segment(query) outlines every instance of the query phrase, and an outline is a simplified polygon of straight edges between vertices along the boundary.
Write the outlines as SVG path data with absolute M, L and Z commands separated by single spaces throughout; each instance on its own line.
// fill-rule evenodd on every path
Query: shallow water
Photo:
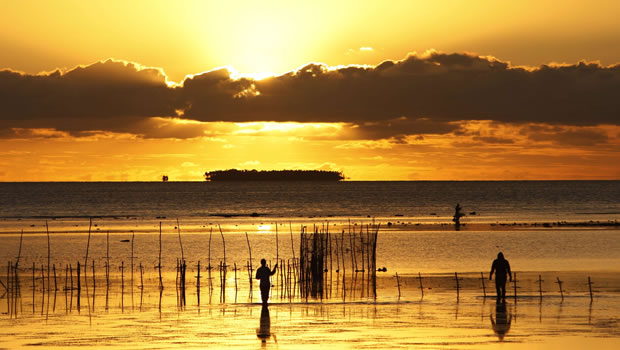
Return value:
M 348 254 L 345 269 L 334 260 L 328 271 L 332 280 L 323 299 L 290 297 L 281 290 L 281 276 L 275 275 L 268 318 L 263 317 L 257 285 L 250 291 L 246 264 L 249 260 L 248 239 L 251 245 L 253 267 L 262 256 L 274 264 L 276 256 L 290 262 L 294 253 L 299 254 L 300 222 L 292 222 L 293 239 L 289 231 L 289 220 L 221 219 L 222 236 L 217 226 L 180 221 L 183 253 L 188 265 L 186 299 L 180 298 L 176 287 L 176 261 L 182 254 L 175 220 L 162 220 L 162 249 L 164 290 L 160 297 L 158 284 L 159 220 L 97 219 L 93 221 L 87 275 L 83 276 L 78 306 L 76 264 L 85 260 L 89 221 L 84 219 L 50 220 L 50 263 L 56 266 L 56 280 L 47 277 L 48 239 L 47 234 L 31 232 L 45 230 L 45 220 L 30 218 L 19 254 L 20 234 L 1 234 L 0 259 L 14 262 L 20 254 L 20 293 L 6 294 L 0 298 L 0 348 L 42 347 L 169 348 L 227 347 L 242 348 L 387 348 L 456 349 L 535 348 L 580 349 L 586 347 L 617 349 L 620 345 L 620 277 L 620 230 L 587 228 L 560 229 L 554 228 L 466 229 L 458 232 L 449 229 L 417 230 L 415 225 L 388 227 L 384 220 L 378 234 L 377 267 L 387 267 L 387 272 L 378 272 L 376 287 L 368 283 L 367 275 L 352 273 Z M 517 297 L 515 302 L 513 284 L 509 283 L 505 313 L 492 297 L 492 282 L 487 280 L 491 262 L 499 250 L 503 251 L 517 274 Z M 224 258 L 224 242 L 229 269 L 222 289 L 219 269 L 211 270 L 213 290 L 209 288 L 208 271 L 204 269 L 209 257 L 209 235 L 211 231 L 211 265 L 218 265 Z M 345 231 L 344 240 L 351 240 L 347 222 L 329 222 L 334 241 Z M 109 235 L 111 282 L 108 290 L 104 270 L 107 254 L 108 230 L 113 231 Z M 369 220 L 351 223 L 358 240 Z M 74 289 L 64 272 L 70 263 L 73 270 Z M 197 261 L 202 263 L 199 293 L 197 289 Z M 7 269 L 0 269 L 0 280 L 7 284 Z M 588 276 L 593 282 L 593 299 L 590 303 Z M 92 281 L 92 261 L 96 266 L 96 280 Z M 457 299 L 455 271 L 460 279 Z M 318 228 L 325 229 L 327 222 L 316 222 Z M 235 262 L 239 268 L 236 279 L 233 267 Z M 561 297 L 557 278 L 563 282 Z M 314 222 L 302 221 L 309 228 Z M 258 335 L 268 338 L 263 344 Z M 131 269 L 132 243 L 134 261 Z M 277 250 L 275 228 L 278 227 Z
M 196 348 L 200 347 L 267 348 L 401 348 L 444 349 L 547 348 L 580 349 L 587 345 L 602 349 L 616 349 L 620 344 L 620 325 L 617 311 L 620 307 L 619 280 L 614 278 L 616 291 L 597 292 L 593 301 L 581 293 L 573 293 L 562 298 L 548 291 L 543 297 L 523 295 L 499 305 L 491 298 L 483 298 L 479 288 L 462 290 L 458 298 L 452 288 L 436 286 L 443 277 L 427 277 L 424 298 L 416 286 L 402 285 L 401 298 L 390 278 L 380 278 L 377 299 L 357 296 L 343 301 L 335 292 L 330 299 L 306 301 L 281 299 L 273 294 L 267 315 L 250 297 L 246 288 L 237 292 L 229 286 L 227 301 L 222 301 L 218 285 L 212 291 L 206 286 L 200 290 L 201 304 L 194 284 L 187 288 L 186 305 L 181 305 L 169 275 L 161 298 L 152 279 L 141 289 L 136 287 L 131 291 L 129 282 L 121 292 L 119 280 L 115 279 L 110 289 L 106 289 L 104 281 L 98 281 L 93 299 L 92 284 L 83 285 L 80 308 L 77 302 L 77 292 L 60 290 L 44 294 L 41 281 L 36 281 L 35 298 L 30 294 L 27 276 L 22 276 L 22 296 L 15 300 L 14 310 L 9 315 L 6 303 L 0 304 L 0 326 L 3 330 L 0 347 L 17 348 L 35 346 L 46 347 L 67 347 L 80 346 L 114 348 Z
M 491 263 L 498 251 L 503 251 L 515 271 L 620 271 L 620 229 L 577 228 L 565 229 L 543 228 L 457 231 L 451 230 L 432 230 L 416 231 L 416 226 L 390 228 L 384 223 L 379 230 L 377 245 L 377 266 L 387 268 L 390 273 L 480 272 L 489 270 Z M 294 253 L 299 253 L 300 224 L 278 221 L 242 225 L 237 221 L 223 222 L 221 235 L 218 226 L 204 225 L 191 230 L 181 221 L 181 243 L 176 228 L 177 220 L 166 220 L 162 226 L 162 263 L 165 269 L 174 269 L 176 259 L 181 257 L 181 244 L 185 258 L 191 267 L 199 261 L 206 265 L 211 248 L 211 262 L 214 266 L 224 259 L 224 244 L 228 263 L 245 266 L 249 260 L 248 239 L 252 252 L 254 266 L 263 256 L 269 260 L 292 258 Z M 119 224 L 117 220 L 94 219 L 90 243 L 88 243 L 89 220 L 72 221 L 71 233 L 66 233 L 64 223 L 49 221 L 50 237 L 50 251 L 52 263 L 68 264 L 83 260 L 89 244 L 89 257 L 95 260 L 97 266 L 102 266 L 107 255 L 108 230 Z M 134 259 L 136 265 L 141 262 L 146 266 L 157 265 L 159 249 L 159 222 L 146 224 L 132 222 L 134 232 L 113 232 L 109 234 L 110 263 L 116 267 L 123 261 L 128 264 L 131 257 L 132 242 L 122 242 L 133 239 Z M 26 266 L 47 264 L 48 244 L 46 234 L 34 234 L 25 230 L 22 243 L 21 265 Z M 352 238 L 359 241 L 361 231 L 366 235 L 366 222 L 352 223 L 350 231 L 348 223 L 318 223 L 317 227 L 323 229 L 329 225 L 334 247 L 339 239 L 348 244 Z M 20 234 L 1 234 L 0 261 L 15 260 L 19 252 Z M 45 230 L 45 220 L 31 221 Z M 306 229 L 312 231 L 313 224 L 305 222 Z M 123 225 L 130 225 L 131 220 L 123 220 Z M 332 265 L 337 265 L 336 253 Z M 279 231 L 276 245 L 276 226 Z

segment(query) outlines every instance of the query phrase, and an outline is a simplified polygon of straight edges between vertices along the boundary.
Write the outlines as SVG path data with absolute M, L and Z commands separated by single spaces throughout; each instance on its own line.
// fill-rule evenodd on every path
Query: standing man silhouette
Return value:
M 256 279 L 260 279 L 260 288 L 262 301 L 263 305 L 266 305 L 269 298 L 270 282 L 270 276 L 275 274 L 278 265 L 276 263 L 272 271 L 266 265 L 266 260 L 261 258 L 261 267 L 257 269 L 256 275 Z
M 495 273 L 495 281 L 498 301 L 502 300 L 505 301 L 506 289 L 505 287 L 506 283 L 506 278 L 509 277 L 509 280 L 512 281 L 512 276 L 509 262 L 505 259 L 503 253 L 499 251 L 497 258 L 493 261 L 491 270 L 489 278 L 491 281 L 494 271 Z

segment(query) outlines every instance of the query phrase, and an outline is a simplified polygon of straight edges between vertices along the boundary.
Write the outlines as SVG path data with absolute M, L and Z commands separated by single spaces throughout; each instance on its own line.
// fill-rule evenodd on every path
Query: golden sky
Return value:
M 154 181 L 166 174 L 173 180 L 201 180 L 205 171 L 230 168 L 342 170 L 351 180 L 405 180 L 620 179 L 620 158 L 620 28 L 617 24 L 619 1 L 362 1 L 313 1 L 308 3 L 285 1 L 54 1 L 0 1 L 0 163 L 0 181 Z

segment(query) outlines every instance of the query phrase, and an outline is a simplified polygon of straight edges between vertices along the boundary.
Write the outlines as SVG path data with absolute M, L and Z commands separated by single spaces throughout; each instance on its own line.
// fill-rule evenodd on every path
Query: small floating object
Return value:
M 128 239 L 122 239 L 124 240 L 120 240 L 120 242 L 130 242 L 130 240 Z
M 392 226 L 392 223 L 390 222 L 387 223 L 388 226 Z
M 254 212 L 249 216 L 253 217 L 257 217 L 260 215 L 258 213 Z
M 430 215 L 434 216 L 438 215 L 435 213 L 430 213 Z
M 381 272 L 387 272 L 387 268 L 385 267 L 381 267 L 383 268 L 380 268 L 376 271 Z
M 474 211 L 472 212 L 470 212 L 469 215 L 476 215 L 478 214 Z

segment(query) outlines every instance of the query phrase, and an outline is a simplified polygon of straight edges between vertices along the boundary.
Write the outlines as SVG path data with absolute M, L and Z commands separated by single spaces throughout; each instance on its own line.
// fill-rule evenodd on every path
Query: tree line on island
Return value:
M 345 179 L 344 173 L 337 171 L 313 170 L 246 170 L 230 169 L 228 170 L 220 170 L 205 172 L 204 176 L 206 181 L 340 181 Z

